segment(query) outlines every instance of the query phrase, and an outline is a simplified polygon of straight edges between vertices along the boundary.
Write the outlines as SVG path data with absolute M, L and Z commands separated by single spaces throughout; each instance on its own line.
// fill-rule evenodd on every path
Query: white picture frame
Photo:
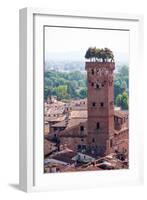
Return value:
M 44 191 L 60 189 L 64 190 L 69 189 L 87 188 L 94 187 L 116 185 L 141 184 L 143 180 L 143 130 L 140 131 L 139 123 L 141 114 L 140 106 L 142 101 L 138 98 L 139 90 L 141 84 L 137 81 L 141 70 L 143 67 L 142 57 L 143 51 L 143 17 L 139 15 L 104 13 L 98 13 L 78 11 L 56 11 L 45 9 L 24 8 L 20 10 L 20 91 L 20 146 L 19 150 L 20 154 L 20 176 L 20 189 L 27 192 L 40 191 Z M 130 138 L 129 147 L 130 166 L 129 170 L 121 170 L 94 172 L 82 172 L 54 174 L 43 174 L 43 134 L 42 130 L 43 116 L 43 97 L 42 93 L 43 89 L 43 68 L 39 67 L 43 60 L 43 31 L 42 27 L 49 24 L 50 25 L 68 25 L 92 27 L 98 27 L 112 29 L 126 29 L 130 30 L 130 110 Z

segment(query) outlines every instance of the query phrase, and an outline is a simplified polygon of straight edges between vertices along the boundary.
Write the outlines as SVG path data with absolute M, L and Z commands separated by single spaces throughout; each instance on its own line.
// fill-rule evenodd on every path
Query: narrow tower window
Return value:
M 94 86 L 94 83 L 92 81 L 91 86 Z
M 104 107 L 104 103 L 102 101 L 100 104 L 101 107 Z
M 113 145 L 113 141 L 114 140 L 110 139 L 110 147 L 114 146 Z
M 99 89 L 99 84 L 96 84 L 96 88 Z
M 80 131 L 84 131 L 84 126 L 80 126 Z
M 94 137 L 92 140 L 93 144 L 95 141 Z
M 101 123 L 97 122 L 96 127 L 96 129 L 99 129 L 100 128 L 100 124 Z
M 93 101 L 92 106 L 95 107 L 96 105 L 95 101 L 94 103 Z
M 94 75 L 94 69 L 91 70 L 92 75 Z

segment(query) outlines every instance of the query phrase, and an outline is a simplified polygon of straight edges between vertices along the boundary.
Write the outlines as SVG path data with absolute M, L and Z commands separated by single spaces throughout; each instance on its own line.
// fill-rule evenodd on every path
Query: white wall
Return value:
M 41 199 L 45 198 L 56 199 L 78 199 L 82 198 L 89 199 L 117 199 L 121 200 L 128 199 L 147 199 L 147 192 L 144 191 L 147 184 L 144 186 L 138 186 L 110 188 L 98 188 L 97 190 L 66 192 L 26 194 L 17 190 L 18 178 L 18 126 L 19 122 L 18 109 L 19 96 L 18 91 L 18 70 L 19 36 L 19 9 L 23 7 L 46 7 L 55 9 L 82 10 L 88 10 L 103 11 L 114 12 L 137 13 L 144 14 L 145 20 L 145 34 L 147 34 L 147 8 L 145 4 L 145 0 L 82 0 L 19 0 L 2 0 L 0 5 L 0 62 L 1 60 L 0 69 L 0 92 L 1 96 L 0 101 L 0 149 L 0 187 L 0 198 L 3 194 L 3 199 Z M 145 81 L 142 90 L 144 91 L 141 97 L 143 102 L 141 106 L 146 108 L 145 102 L 147 102 L 146 93 L 145 95 L 147 85 Z M 141 76 L 140 80 L 143 79 Z M 145 121 L 145 116 L 143 120 Z

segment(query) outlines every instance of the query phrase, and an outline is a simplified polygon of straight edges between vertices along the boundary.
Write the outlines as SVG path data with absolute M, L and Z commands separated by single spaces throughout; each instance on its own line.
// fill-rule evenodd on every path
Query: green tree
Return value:
M 87 88 L 82 88 L 79 92 L 79 96 L 82 100 L 83 99 L 87 97 Z
M 123 94 L 123 92 L 127 92 L 128 95 L 129 93 L 129 73 L 128 66 L 118 66 L 118 70 L 115 74 L 114 87 L 114 92 L 115 102 L 116 104 L 116 99 L 119 94 Z
M 91 47 L 87 49 L 89 50 L 86 51 L 85 57 L 86 59 L 90 59 L 90 61 L 94 60 L 93 61 L 95 60 L 96 62 L 96 47 L 93 48 Z
M 120 93 L 121 95 L 121 81 L 118 79 L 114 81 L 114 94 L 115 100 L 116 98 Z
M 122 93 L 124 94 L 119 94 L 116 98 L 116 105 L 120 107 L 124 110 L 128 110 L 128 94 L 125 92 Z
M 61 72 L 55 71 L 51 70 L 53 71 L 45 71 L 44 78 L 44 99 L 46 100 L 48 95 L 54 95 L 58 97 L 58 99 L 63 99 L 63 98 L 68 100 L 70 98 L 76 99 L 79 98 L 79 92 L 82 88 L 86 87 L 86 75 L 80 72 L 81 71 L 76 71 L 68 73 L 66 72 Z
M 67 86 L 67 93 L 69 94 L 70 98 L 72 98 L 76 99 L 77 97 L 77 93 L 75 89 L 70 82 Z
M 123 92 L 121 101 L 121 105 L 122 109 L 127 110 L 128 108 L 128 94 L 125 92 Z
M 121 87 L 123 91 L 126 91 L 127 89 L 127 85 L 125 79 L 122 83 Z
M 54 91 L 58 98 L 60 100 L 68 98 L 67 90 L 67 86 L 66 86 L 62 85 L 64 86 L 59 86 L 54 89 Z
M 116 98 L 115 102 L 117 106 L 121 107 L 122 99 L 122 95 L 120 94 L 118 94 Z
M 104 62 L 110 62 L 114 61 L 114 57 L 113 53 L 110 49 L 106 48 L 102 49 L 104 48 L 100 49 L 95 47 L 92 48 L 91 46 L 86 52 L 85 57 L 86 59 L 90 59 L 90 61 L 100 61 L 102 60 Z

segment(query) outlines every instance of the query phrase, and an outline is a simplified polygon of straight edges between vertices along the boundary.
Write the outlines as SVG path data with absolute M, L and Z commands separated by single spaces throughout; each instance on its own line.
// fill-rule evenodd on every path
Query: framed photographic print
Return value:
M 140 85 L 137 81 L 142 67 L 142 51 L 143 21 L 142 16 L 117 14 L 81 12 L 82 11 L 50 11 L 43 9 L 39 9 L 25 8 L 20 11 L 20 188 L 26 192 L 61 189 L 86 188 L 108 185 L 129 184 L 137 184 L 142 182 L 143 174 L 143 153 L 142 146 L 143 136 L 140 130 L 138 123 L 140 119 L 140 101 L 138 93 Z

